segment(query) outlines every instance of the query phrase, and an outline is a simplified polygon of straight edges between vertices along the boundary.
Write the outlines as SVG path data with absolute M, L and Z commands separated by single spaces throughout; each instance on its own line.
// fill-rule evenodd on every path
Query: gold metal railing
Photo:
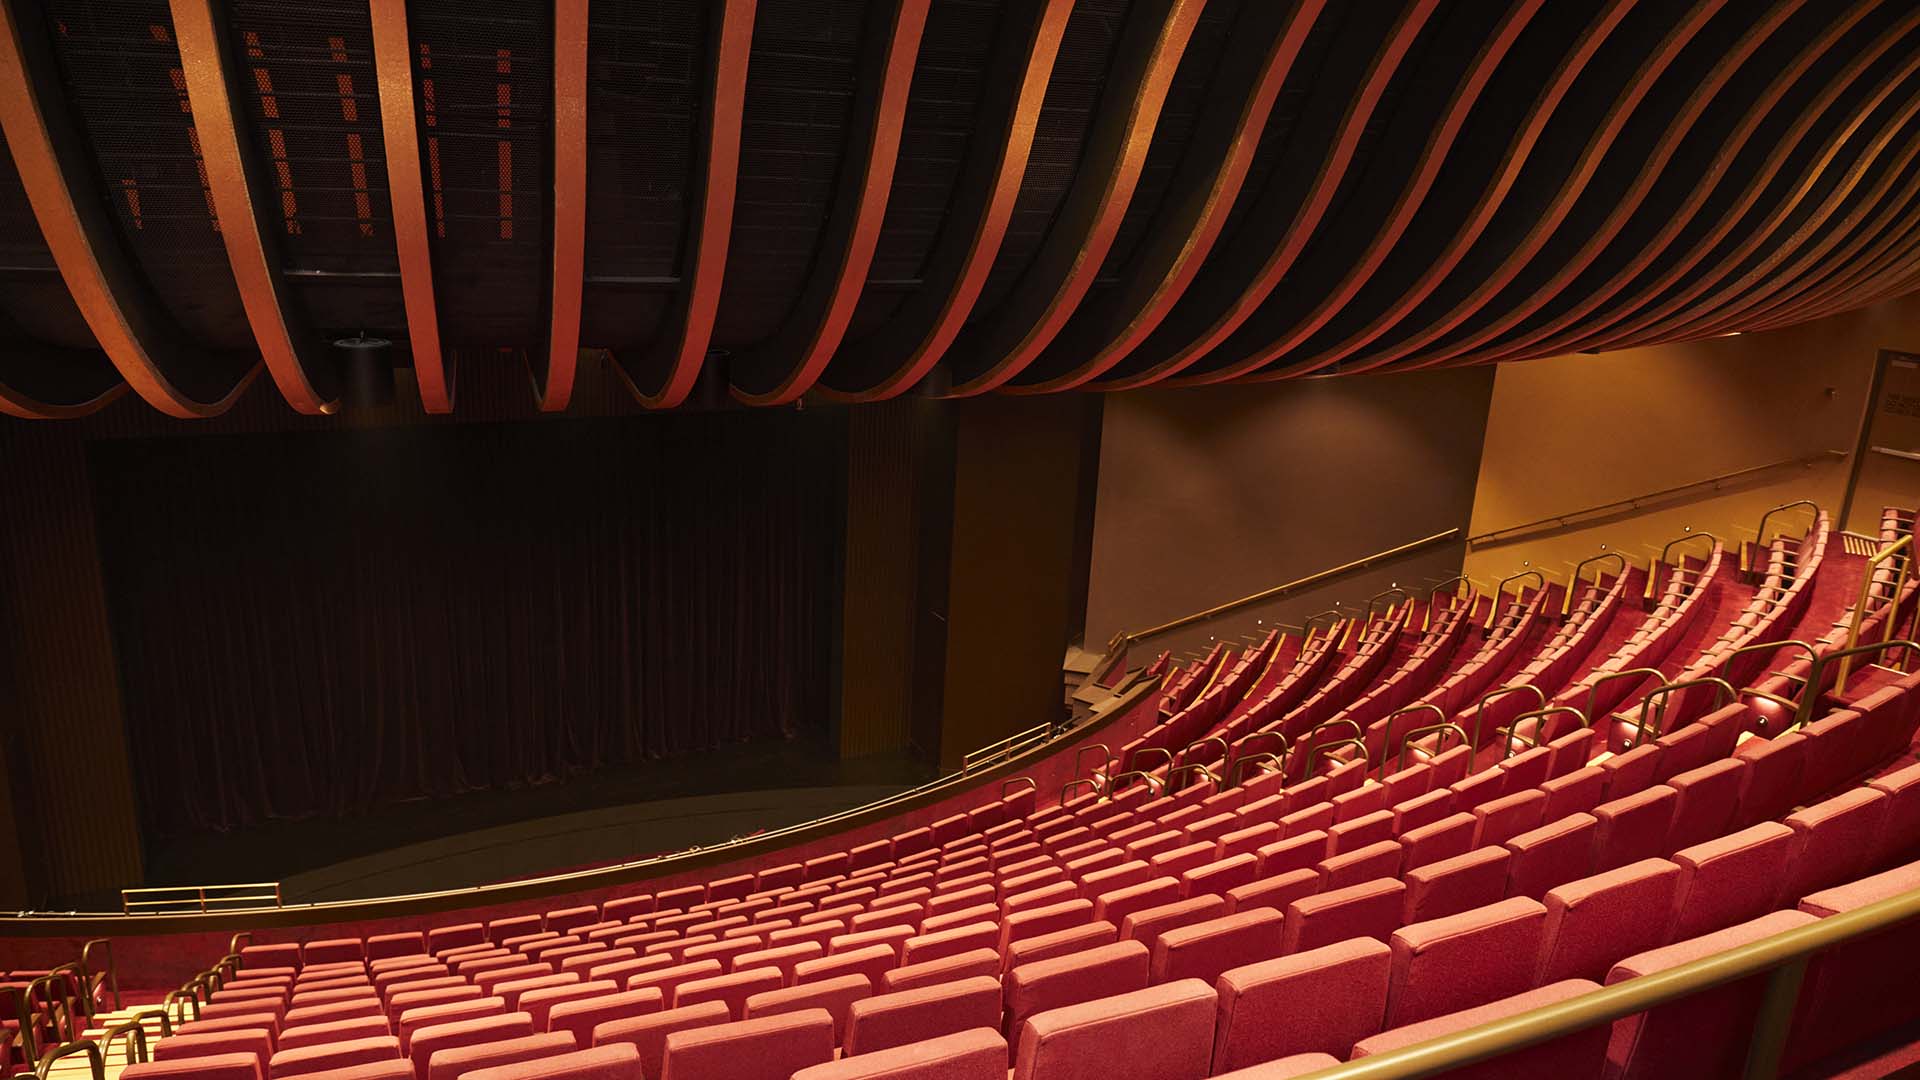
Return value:
M 126 915 L 197 913 L 201 914 L 283 907 L 281 888 L 278 881 L 240 884 L 121 889 L 122 913 Z
M 1433 546 L 1458 537 L 1464 530 L 1452 528 L 1324 570 L 1138 631 L 1123 632 L 1115 638 L 1115 644 L 1134 643 L 1186 626 L 1205 621 L 1252 604 L 1281 597 L 1355 571 L 1368 568 L 1382 561 Z
M 1809 467 L 1820 462 L 1843 459 L 1849 455 L 1844 451 L 1832 449 L 1801 457 L 1781 460 L 1728 472 L 1625 499 L 1587 507 L 1477 534 L 1467 539 L 1469 549 L 1493 544 L 1515 542 L 1529 537 L 1536 532 L 1578 527 L 1589 523 L 1581 519 L 1601 518 L 1626 511 L 1648 509 L 1650 504 L 1673 498 L 1700 488 L 1716 491 L 1726 484 L 1765 472 L 1796 465 Z
M 1910 534 L 1869 557 L 1863 576 L 1858 600 L 1852 611 L 1845 649 L 1851 650 L 1858 646 L 1861 626 L 1874 582 L 1875 573 L 1880 564 L 1903 552 L 1911 552 L 1914 537 Z M 1883 641 L 1892 640 L 1898 616 L 1899 599 L 1908 577 L 1912 562 L 1912 558 L 1902 557 L 1892 586 L 1887 617 L 1884 624 Z M 1843 690 L 1852 667 L 1852 654 L 1842 658 L 1835 685 L 1836 691 Z
M 1651 1009 L 1744 978 L 1767 973 L 1767 982 L 1749 1042 L 1744 1074 L 1750 1080 L 1776 1077 L 1810 955 L 1920 917 L 1920 890 L 1915 890 L 1653 974 L 1631 979 L 1576 997 L 1389 1052 L 1306 1074 L 1302 1080 L 1412 1080 L 1453 1070 Z
M 975 768 L 1011 758 L 1024 750 L 1047 740 L 1052 730 L 1051 724 L 1040 724 L 963 755 L 960 772 L 965 775 Z

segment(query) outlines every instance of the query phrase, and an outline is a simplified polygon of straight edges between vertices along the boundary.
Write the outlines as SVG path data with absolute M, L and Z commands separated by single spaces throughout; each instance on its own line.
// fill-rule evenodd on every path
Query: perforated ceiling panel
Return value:
M 590 9 L 587 104 L 589 188 L 586 241 L 586 277 L 582 340 L 592 345 L 627 349 L 651 343 L 678 278 L 684 215 L 688 204 L 708 26 L 701 0 L 639 0 L 629 3 L 598 3 Z
M 760 0 L 755 23 L 730 252 L 721 304 L 740 315 L 716 326 L 714 346 L 731 348 L 761 340 L 777 330 L 815 266 L 815 253 L 833 199 L 853 99 L 856 59 L 864 27 L 884 33 L 884 24 L 866 19 L 867 9 L 885 10 L 890 0 Z
M 552 31 L 550 6 L 525 0 L 421 0 L 408 6 L 415 60 L 414 81 L 427 186 L 435 268 L 445 339 L 453 346 L 531 348 L 543 341 L 546 270 L 552 70 Z
M 198 142 L 166 0 L 50 0 L 45 11 L 66 99 L 94 152 L 101 193 L 108 199 L 123 242 L 141 266 L 156 296 L 191 338 L 223 348 L 245 349 L 252 343 L 205 183 Z
M 96 343 L 66 289 L 38 227 L 16 169 L 10 160 L 0 163 L 0 309 L 16 329 L 39 342 L 68 348 L 92 349 Z
M 313 325 L 330 335 L 365 330 L 403 341 L 406 322 L 401 296 L 373 62 L 368 7 L 364 0 L 236 0 L 229 15 L 230 48 L 241 72 L 253 150 L 271 166 L 285 272 Z

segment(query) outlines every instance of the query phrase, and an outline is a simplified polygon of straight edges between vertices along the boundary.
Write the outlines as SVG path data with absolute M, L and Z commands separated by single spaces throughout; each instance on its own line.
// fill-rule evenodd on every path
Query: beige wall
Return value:
M 1879 349 L 1920 351 L 1920 296 L 1911 296 L 1783 330 L 1592 355 L 1576 354 L 1498 368 L 1472 513 L 1474 535 L 1766 463 L 1835 449 L 1852 453 Z M 1809 497 L 1837 516 L 1848 476 L 1850 456 L 1810 467 L 1774 470 L 1723 491 L 1614 517 L 1603 523 L 1518 542 L 1477 546 L 1467 557 L 1468 573 L 1496 577 L 1528 561 L 1557 575 L 1608 544 L 1644 563 L 1649 552 L 1691 527 L 1725 537 L 1749 538 L 1768 507 Z M 1879 505 L 1863 497 L 1853 509 L 1852 529 L 1877 528 Z
M 1435 533 L 1466 525 L 1493 373 L 1485 368 L 1456 371 L 1304 380 L 1271 384 L 1121 393 L 1105 398 L 1085 637 L 1086 646 L 1099 651 L 1119 631 L 1134 631 Z M 1144 641 L 1142 650 L 1204 651 L 1211 633 L 1234 639 L 1263 629 L 1258 620 L 1292 622 L 1339 602 L 1356 609 L 1394 582 L 1409 586 L 1455 574 L 1463 545 L 1443 545 L 1290 599 L 1244 608 L 1216 621 Z

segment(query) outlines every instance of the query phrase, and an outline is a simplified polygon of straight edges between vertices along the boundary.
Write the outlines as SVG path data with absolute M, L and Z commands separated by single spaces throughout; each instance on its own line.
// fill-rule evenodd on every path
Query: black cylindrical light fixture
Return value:
M 336 340 L 333 344 L 340 368 L 343 397 L 347 404 L 355 406 L 376 406 L 389 404 L 394 400 L 395 386 L 391 341 L 381 338 L 358 335 Z

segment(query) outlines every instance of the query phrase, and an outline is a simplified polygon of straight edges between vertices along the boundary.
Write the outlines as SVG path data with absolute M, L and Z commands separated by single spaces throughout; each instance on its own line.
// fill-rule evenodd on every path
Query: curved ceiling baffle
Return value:
M 238 107 L 234 66 L 224 44 L 229 35 L 211 0 L 169 0 L 186 86 L 206 170 L 206 181 L 245 314 L 263 361 L 283 397 L 297 411 L 310 414 L 331 413 L 338 407 L 338 377 L 281 275 L 278 248 L 263 220 L 265 208 L 278 201 L 242 145 L 241 128 L 244 119 Z
M 706 97 L 700 118 L 697 152 L 698 197 L 686 230 L 680 279 L 659 340 L 636 356 L 620 350 L 611 354 L 638 401 L 651 408 L 669 408 L 682 403 L 694 387 L 704 362 L 723 283 L 732 224 L 747 80 L 757 0 L 712 0 L 708 9 L 710 49 L 705 67 Z
M 1703 300 L 1683 307 L 1637 333 L 1624 338 L 1620 347 L 1631 347 L 1704 335 L 1700 328 L 1709 313 L 1736 303 L 1748 290 L 1759 289 L 1808 238 L 1864 194 L 1859 183 L 1866 172 L 1894 142 L 1896 136 L 1920 107 L 1920 84 L 1913 80 L 1920 71 L 1920 57 L 1900 78 L 1901 84 L 1875 112 L 1890 114 L 1888 121 L 1849 129 L 1837 154 L 1822 164 L 1829 166 L 1844 162 L 1840 168 L 1824 167 L 1774 228 L 1756 232 L 1740 245 L 1739 257 L 1723 264 L 1727 271 L 1714 276 Z
M 1490 5 L 1465 5 L 1442 13 L 1428 26 L 1419 57 L 1406 62 L 1395 110 L 1381 119 L 1378 144 L 1363 166 L 1352 169 L 1344 181 L 1338 219 L 1357 223 L 1351 228 L 1302 216 L 1284 249 L 1299 252 L 1292 263 L 1274 266 L 1256 282 L 1256 288 L 1271 291 L 1257 306 L 1243 302 L 1244 315 L 1235 325 L 1219 324 L 1207 338 L 1211 345 L 1204 374 L 1195 374 L 1191 382 L 1218 382 L 1264 363 L 1258 356 L 1235 364 L 1215 365 L 1234 351 L 1233 341 L 1268 340 L 1278 333 L 1287 345 L 1305 340 L 1343 309 L 1395 248 L 1425 201 L 1461 131 L 1493 76 L 1544 5 L 1525 1 L 1503 8 Z M 1128 379 L 1111 380 L 1102 386 L 1123 388 L 1152 381 L 1157 372 L 1150 370 Z M 1182 375 L 1193 370 L 1182 363 L 1171 373 L 1170 386 L 1187 384 Z M 1294 286 L 1284 290 L 1271 289 L 1282 277 Z
M 377 92 L 381 116 L 394 234 L 413 365 L 423 408 L 430 413 L 449 413 L 453 407 L 455 373 L 443 352 L 433 272 L 425 177 L 421 159 L 415 103 L 414 64 L 405 0 L 369 0 Z
M 0 314 L 0 339 L 8 343 L 0 353 L 0 415 L 23 419 L 67 419 L 87 415 L 116 400 L 127 391 L 128 385 L 101 351 L 67 348 L 36 341 L 11 318 Z
M 1286 81 L 1301 76 L 1295 66 L 1304 45 L 1326 5 L 1326 0 L 1243 4 L 1233 28 L 1232 40 L 1215 76 L 1192 145 L 1182 159 L 1163 208 L 1154 216 L 1147 236 L 1117 286 L 1086 299 L 1026 373 L 1007 386 L 1010 393 L 1036 393 L 1071 389 L 1094 379 L 1122 360 L 1164 320 L 1192 283 L 1220 237 L 1248 177 L 1259 142 Z
M 1722 153 L 1707 174 L 1718 178 L 1716 183 L 1699 185 L 1686 206 L 1699 206 L 1697 225 L 1694 214 L 1685 210 L 1662 231 L 1658 254 L 1646 251 L 1607 286 L 1608 299 L 1625 289 L 1627 298 L 1583 322 L 1593 311 L 1580 311 L 1552 336 L 1533 344 L 1524 353 L 1494 354 L 1487 359 L 1548 355 L 1592 347 L 1597 334 L 1635 312 L 1688 275 L 1732 232 L 1779 176 L 1800 176 L 1807 167 L 1792 165 L 1803 149 L 1809 156 L 1828 134 L 1817 123 L 1830 110 L 1867 112 L 1872 70 L 1894 45 L 1920 27 L 1920 10 L 1913 10 L 1890 27 L 1864 23 L 1819 39 L 1823 52 L 1805 78 L 1789 77 L 1792 86 L 1770 85 L 1765 114 L 1748 110 L 1736 146 Z M 1771 137 L 1763 133 L 1746 140 L 1757 129 L 1779 125 L 1785 130 Z M 1742 165 L 1749 156 L 1761 156 L 1760 163 Z M 1866 42 L 1852 39 L 1865 30 Z M 1672 247 L 1684 245 L 1684 250 L 1673 256 Z M 1838 71 L 1827 73 L 1828 65 L 1838 65 Z
M 1334 199 L 1362 137 L 1388 87 L 1437 5 L 1426 0 L 1398 4 L 1399 16 L 1382 27 L 1350 5 L 1332 5 L 1327 11 L 1325 54 L 1318 71 L 1309 73 L 1303 96 L 1284 132 L 1268 134 L 1282 140 L 1280 161 L 1257 196 L 1249 198 L 1191 288 L 1151 332 L 1094 385 L 1101 388 L 1142 385 L 1179 371 L 1201 357 L 1270 294 Z M 1285 161 L 1317 162 L 1313 170 L 1284 168 Z
M 1614 153 L 1601 160 L 1586 193 L 1520 276 L 1481 314 L 1489 316 L 1458 328 L 1422 360 L 1422 366 L 1447 366 L 1459 356 L 1498 337 L 1538 311 L 1607 250 L 1638 211 L 1659 179 L 1677 170 L 1673 159 L 1687 146 L 1703 154 L 1713 143 L 1694 131 L 1706 111 L 1763 44 L 1780 40 L 1780 30 L 1807 0 L 1780 0 L 1751 20 L 1742 9 L 1722 13 L 1694 45 L 1716 58 L 1702 76 L 1683 63 L 1675 67 L 1627 122 Z M 1731 44 L 1710 36 L 1718 28 Z
M 569 405 L 576 381 L 584 291 L 587 196 L 587 105 L 589 0 L 553 0 L 554 34 L 552 149 L 552 199 L 547 274 L 548 295 L 546 340 L 533 374 L 538 407 L 543 411 L 562 411 Z
M 1850 305 L 1850 297 L 1871 292 L 1868 283 L 1880 279 L 1890 271 L 1909 268 L 1916 243 L 1920 243 L 1920 202 L 1910 188 L 1893 204 L 1910 207 L 1902 219 L 1887 229 L 1858 257 L 1843 256 L 1833 262 L 1826 277 L 1784 303 L 1758 315 L 1758 323 L 1749 323 L 1754 329 L 1771 328 L 1800 322 Z
M 1914 101 L 1902 110 L 1905 137 L 1884 145 L 1881 152 L 1897 151 L 1894 161 L 1862 163 L 1879 175 L 1862 195 L 1851 197 L 1852 207 L 1845 213 L 1842 228 L 1817 229 L 1803 225 L 1798 251 L 1786 265 L 1751 292 L 1736 295 L 1728 305 L 1691 324 L 1682 332 L 1691 337 L 1716 336 L 1763 321 L 1774 308 L 1791 304 L 1839 274 L 1843 268 L 1867 264 L 1861 253 L 1876 240 L 1891 240 L 1900 234 L 1901 211 L 1920 206 L 1915 200 L 1920 193 L 1920 144 L 1911 123 L 1920 101 Z
M 1843 254 L 1827 261 L 1818 274 L 1746 321 L 1746 325 L 1756 328 L 1790 324 L 1816 316 L 1864 291 L 1864 286 L 1892 269 L 1910 266 L 1909 260 L 1920 237 L 1920 204 L 1912 174 L 1920 170 L 1920 163 L 1908 162 L 1908 184 L 1886 199 L 1875 222 L 1856 231 Z
M 1257 381 L 1294 377 L 1338 363 L 1347 371 L 1370 371 L 1416 355 L 1481 310 L 1515 279 L 1571 211 L 1631 115 L 1689 43 L 1725 4 L 1727 0 L 1697 0 L 1689 5 L 1643 5 L 1632 12 L 1602 50 L 1600 59 L 1555 109 L 1553 134 L 1535 147 L 1516 189 L 1518 197 L 1505 203 L 1462 264 L 1467 272 L 1451 281 L 1452 288 L 1435 293 L 1383 339 L 1375 341 L 1356 357 L 1307 357 L 1265 368 L 1245 377 Z M 1604 54 L 1615 45 L 1625 52 L 1610 59 Z
M 194 347 L 155 298 L 116 234 L 77 123 L 60 90 L 60 81 L 36 20 L 23 21 L 18 0 L 0 0 L 0 123 L 36 222 L 73 301 L 118 377 L 103 370 L 83 349 L 39 351 L 23 345 L 16 351 L 35 354 L 9 361 L 6 411 L 25 417 L 52 418 L 88 413 L 118 394 L 115 383 L 130 387 L 156 409 L 179 418 L 212 416 L 227 410 L 259 369 L 253 360 Z M 39 372 L 50 362 L 62 365 L 62 373 L 44 381 Z
M 1039 116 L 1075 0 L 1043 0 L 1013 8 L 1021 20 L 1001 26 L 984 81 L 984 94 L 943 227 L 921 273 L 922 283 L 883 326 L 866 337 L 844 342 L 815 388 L 824 399 L 851 402 L 882 400 L 911 390 L 933 370 L 972 312 L 1002 244 L 1027 165 Z
M 1576 347 L 1587 350 L 1613 349 L 1702 296 L 1724 277 L 1720 271 L 1741 263 L 1793 213 L 1839 155 L 1849 135 L 1860 130 L 1920 63 L 1920 53 L 1899 53 L 1896 44 L 1920 45 L 1920 22 L 1910 16 L 1860 57 L 1840 83 L 1825 89 L 1815 107 L 1801 112 L 1789 137 L 1775 147 L 1767 170 L 1744 188 L 1736 206 L 1716 220 L 1712 229 L 1681 259 L 1624 305 L 1589 324 L 1576 340 Z M 1864 94 L 1863 100 L 1842 99 L 1849 91 Z M 1838 118 L 1827 127 L 1819 123 L 1830 116 Z
M 1090 289 L 1114 241 L 1139 180 L 1168 91 L 1206 0 L 1137 0 L 1129 9 L 1100 100 L 1075 177 L 1034 257 L 997 309 L 962 330 L 948 356 L 952 396 L 969 396 L 997 389 L 1027 368 L 1066 323 Z M 1125 108 L 1108 105 L 1117 99 Z
M 782 405 L 798 399 L 815 385 L 843 340 L 868 277 L 886 213 L 919 49 L 931 0 L 893 0 L 888 18 L 868 30 L 862 46 L 851 125 L 854 142 L 844 160 L 815 271 L 781 328 L 768 340 L 733 355 L 730 372 L 734 397 L 753 405 Z
M 1788 242 L 1761 261 L 1724 303 L 1704 310 L 1683 321 L 1679 333 L 1688 337 L 1714 336 L 1759 320 L 1756 313 L 1826 278 L 1828 272 L 1851 261 L 1867 243 L 1892 226 L 1900 211 L 1912 205 L 1917 188 L 1914 166 L 1920 147 L 1911 128 L 1920 103 L 1920 86 L 1916 86 L 1882 133 L 1836 184 L 1812 215 L 1795 228 Z M 1829 254 L 1842 245 L 1845 255 L 1829 259 Z
M 1308 341 L 1328 352 L 1345 353 L 1373 341 L 1445 283 L 1506 199 L 1555 109 L 1637 0 L 1608 0 L 1584 23 L 1563 17 L 1536 21 L 1507 64 L 1498 69 L 1481 108 L 1468 114 L 1464 144 L 1505 146 L 1501 155 L 1478 155 L 1443 169 L 1433 188 L 1433 205 L 1423 207 L 1395 247 L 1402 257 L 1385 261 L 1380 272 L 1365 281 L 1353 300 Z M 1172 347 L 1183 350 L 1164 371 L 1171 385 L 1191 385 L 1221 381 L 1203 342 L 1191 343 L 1183 338 Z M 1446 209 L 1463 205 L 1469 208 L 1455 221 Z
M 1803 7 L 1799 17 L 1819 24 L 1810 35 L 1796 35 L 1797 25 L 1769 40 L 1760 53 L 1737 74 L 1732 89 L 1713 104 L 1704 126 L 1725 125 L 1726 134 L 1685 143 L 1675 159 L 1678 164 L 1663 173 L 1641 211 L 1632 218 L 1595 263 L 1552 297 L 1546 307 L 1508 339 L 1490 344 L 1459 358 L 1460 364 L 1552 354 L 1565 350 L 1553 345 L 1554 336 L 1605 304 L 1669 250 L 1684 228 L 1691 226 L 1708 203 L 1717 178 L 1726 177 L 1749 146 L 1766 146 L 1769 140 L 1757 134 L 1764 120 L 1788 123 L 1773 110 L 1805 78 L 1811 86 L 1825 83 L 1815 68 L 1840 63 L 1832 47 L 1880 5 L 1882 0 L 1856 0 L 1841 19 L 1829 21 L 1819 5 Z M 1760 80 L 1763 85 L 1751 94 L 1743 92 L 1748 80 Z M 1694 164 L 1695 155 L 1713 150 L 1710 160 Z

